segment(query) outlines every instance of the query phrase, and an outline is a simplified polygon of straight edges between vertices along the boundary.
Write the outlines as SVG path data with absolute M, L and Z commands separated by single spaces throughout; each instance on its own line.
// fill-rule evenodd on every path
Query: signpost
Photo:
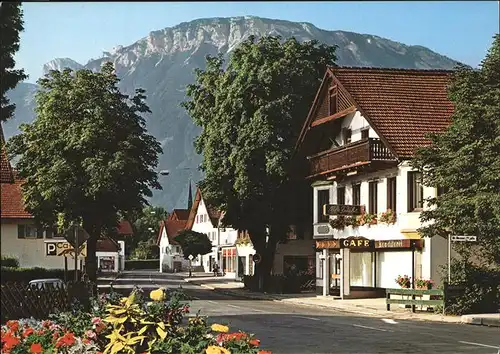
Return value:
M 451 282 L 451 242 L 476 242 L 477 240 L 477 236 L 456 235 L 449 235 L 448 238 L 448 284 L 452 283 Z
M 364 205 L 353 205 L 333 204 L 324 204 L 323 207 L 323 215 L 360 215 L 364 213 L 365 209 Z
M 189 255 L 188 257 L 189 261 L 189 277 L 193 276 L 192 275 L 192 259 L 194 258 L 193 255 Z
M 80 225 L 74 224 L 68 228 L 64 234 L 64 238 L 72 245 L 73 245 L 74 249 L 78 249 L 90 236 Z M 75 282 L 79 281 L 78 280 L 78 276 L 77 272 L 78 266 L 78 258 L 75 251 L 75 261 L 74 266 L 75 264 Z
M 63 241 L 45 242 L 46 256 L 65 256 L 65 257 L 69 254 L 75 254 L 75 249 L 70 243 Z M 86 257 L 87 251 L 86 242 L 77 249 L 78 257 Z

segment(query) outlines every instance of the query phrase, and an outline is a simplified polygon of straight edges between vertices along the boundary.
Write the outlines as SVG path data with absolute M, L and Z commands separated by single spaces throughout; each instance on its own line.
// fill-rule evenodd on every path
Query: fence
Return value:
M 1 285 L 0 293 L 1 301 L 1 322 L 3 323 L 7 320 L 25 318 L 46 319 L 49 314 L 70 310 L 75 300 L 85 306 L 89 306 L 89 300 L 93 295 L 94 287 L 92 283 L 77 282 L 77 283 L 72 282 L 66 283 L 62 286 L 44 286 L 40 287 L 34 286 L 30 286 L 25 282 L 8 282 Z
M 441 306 L 444 314 L 446 306 L 450 301 L 463 293 L 464 289 L 464 285 L 449 285 L 444 283 L 443 289 L 426 289 L 422 290 L 418 289 L 408 289 L 404 288 L 396 289 L 386 289 L 386 301 L 387 311 L 390 311 L 390 304 L 398 304 L 411 306 L 412 312 L 416 312 L 416 306 Z M 398 295 L 403 297 L 405 296 L 408 298 L 393 299 L 390 295 Z M 421 299 L 425 295 L 430 295 L 428 300 Z M 419 300 L 415 298 L 419 296 Z M 435 298 L 439 296 L 439 300 Z

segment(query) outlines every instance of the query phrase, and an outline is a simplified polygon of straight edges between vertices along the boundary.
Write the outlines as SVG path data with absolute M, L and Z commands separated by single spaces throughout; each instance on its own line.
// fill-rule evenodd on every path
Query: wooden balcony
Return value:
M 390 150 L 386 147 L 380 139 L 376 138 L 370 138 L 361 140 L 339 147 L 321 152 L 321 153 L 308 157 L 310 165 L 310 169 L 309 178 L 321 175 L 340 173 L 361 166 L 370 165 L 373 161 L 392 162 L 396 162 L 397 160 Z

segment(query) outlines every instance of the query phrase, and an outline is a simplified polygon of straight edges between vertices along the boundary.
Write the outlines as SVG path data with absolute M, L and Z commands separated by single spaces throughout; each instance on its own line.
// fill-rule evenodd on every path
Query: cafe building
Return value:
M 426 207 L 425 199 L 436 196 L 441 190 L 435 186 L 423 186 L 419 172 L 413 170 L 409 163 L 416 149 L 429 143 L 425 134 L 444 131 L 450 123 L 453 106 L 446 96 L 451 71 L 332 67 L 327 69 L 297 142 L 296 155 L 305 177 L 310 183 L 313 196 L 313 234 L 316 250 L 316 285 L 318 294 L 336 295 L 346 298 L 383 296 L 386 288 L 398 288 L 397 275 L 408 275 L 414 281 L 418 279 L 432 280 L 439 285 L 441 281 L 441 266 L 447 263 L 447 241 L 439 236 L 423 239 L 417 231 L 422 225 L 418 216 Z

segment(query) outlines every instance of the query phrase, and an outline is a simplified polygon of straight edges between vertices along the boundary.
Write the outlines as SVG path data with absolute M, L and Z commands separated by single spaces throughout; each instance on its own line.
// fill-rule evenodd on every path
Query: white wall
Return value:
M 18 239 L 18 223 L 10 223 L 14 221 L 2 219 L 1 224 L 1 254 L 4 255 L 15 256 L 19 261 L 20 267 L 41 267 L 49 269 L 64 269 L 64 257 L 60 256 L 46 256 L 45 239 Z M 73 263 L 69 257 L 68 262 L 69 269 L 73 269 Z M 32 220 L 21 221 L 25 224 L 33 224 Z
M 160 247 L 160 265 L 159 272 L 173 271 L 174 267 L 174 262 L 181 262 L 182 270 L 186 270 L 189 265 L 189 261 L 184 258 L 181 247 L 178 245 L 171 245 L 168 238 L 165 226 L 164 228 L 163 226 L 161 235 L 159 249 Z
M 110 257 L 114 257 L 114 269 L 111 271 L 116 272 L 120 271 L 119 270 L 119 253 L 117 252 L 96 252 L 96 256 L 98 261 L 98 266 L 100 265 L 101 259 L 101 258 Z

